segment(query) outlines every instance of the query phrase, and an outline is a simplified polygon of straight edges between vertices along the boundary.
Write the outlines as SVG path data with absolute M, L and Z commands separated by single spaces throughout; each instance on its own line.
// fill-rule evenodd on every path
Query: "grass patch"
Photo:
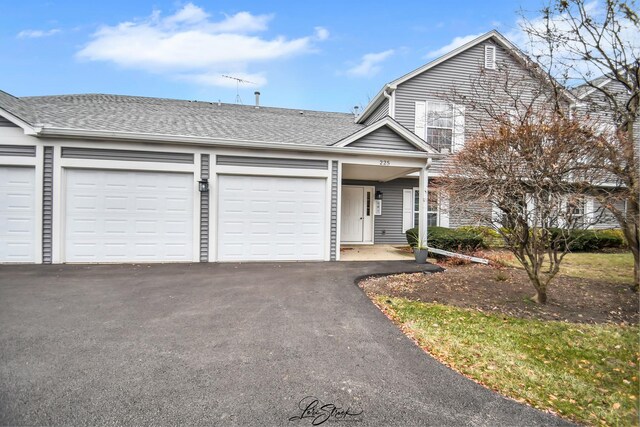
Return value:
M 627 327 L 612 325 L 590 325 L 522 319 L 486 314 L 478 311 L 412 301 L 406 299 L 375 296 L 377 303 L 435 357 L 462 373 L 508 397 L 527 402 L 537 408 L 550 410 L 575 421 L 591 425 L 636 425 L 638 414 L 638 366 L 640 355 L 638 342 L 639 330 L 637 326 Z
M 631 252 L 609 253 L 581 253 L 577 252 L 567 254 L 561 263 L 560 274 L 569 277 L 584 278 L 631 285 L 633 282 L 633 256 Z M 508 253 L 506 257 L 500 257 L 500 260 L 510 266 L 522 268 L 515 258 Z

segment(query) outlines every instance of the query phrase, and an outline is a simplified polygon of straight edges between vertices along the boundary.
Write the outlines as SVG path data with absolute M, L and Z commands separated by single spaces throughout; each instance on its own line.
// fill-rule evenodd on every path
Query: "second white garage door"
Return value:
M 193 195 L 195 183 L 191 174 L 179 173 L 123 171 L 79 169 L 66 170 L 65 238 L 65 262 L 129 262 L 152 261 L 193 261 Z
M 326 219 L 325 209 L 326 179 L 313 178 L 266 177 L 220 175 L 218 182 L 218 261 L 321 260 L 325 259 Z

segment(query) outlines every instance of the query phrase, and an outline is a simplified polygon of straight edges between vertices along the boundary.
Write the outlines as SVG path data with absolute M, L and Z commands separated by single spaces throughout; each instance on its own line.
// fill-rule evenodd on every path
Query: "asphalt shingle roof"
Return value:
M 265 107 L 255 108 L 254 106 L 129 96 L 92 94 L 25 97 L 17 98 L 0 91 L 0 106 L 30 124 L 78 130 L 126 132 L 227 139 L 308 145 L 330 145 L 362 129 L 365 125 L 355 124 L 352 114 Z
M 588 83 L 582 84 L 570 89 L 575 96 L 579 98 L 589 91 L 593 89 L 594 86 L 598 86 L 610 78 L 606 76 L 602 76 L 592 80 Z

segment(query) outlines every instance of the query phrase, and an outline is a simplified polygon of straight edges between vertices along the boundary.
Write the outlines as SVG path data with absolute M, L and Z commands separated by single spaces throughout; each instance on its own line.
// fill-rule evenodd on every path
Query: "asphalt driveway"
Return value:
M 460 376 L 424 354 L 375 308 L 353 281 L 360 275 L 416 269 L 416 264 L 400 261 L 368 263 L 356 262 L 313 263 L 48 266 L 0 266 L 0 425 L 103 425 L 107 424 L 272 425 L 305 426 L 331 416 L 324 425 L 359 421 L 357 425 L 563 425 L 560 419 L 505 399 Z M 322 408 L 309 395 L 326 404 L 337 404 Z M 309 418 L 298 419 L 306 407 Z

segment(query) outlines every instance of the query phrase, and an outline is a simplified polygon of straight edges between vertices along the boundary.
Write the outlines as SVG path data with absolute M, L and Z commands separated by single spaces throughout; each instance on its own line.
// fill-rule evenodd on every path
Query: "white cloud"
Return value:
M 363 55 L 359 64 L 347 70 L 348 75 L 359 77 L 369 77 L 378 73 L 381 68 L 379 64 L 394 54 L 393 48 L 385 51 L 377 53 L 370 53 Z
M 328 30 L 326 28 L 318 26 L 314 28 L 315 32 L 315 36 L 317 40 L 324 40 L 328 39 L 330 34 Z
M 453 50 L 473 40 L 483 34 L 473 34 L 465 36 L 456 37 L 448 44 L 438 49 L 431 51 L 426 54 L 425 58 L 429 59 L 441 56 L 448 53 Z
M 55 28 L 57 29 L 43 30 L 26 30 L 20 31 L 17 35 L 18 38 L 39 38 L 48 37 L 57 34 L 62 30 Z
M 314 35 L 291 39 L 282 36 L 267 38 L 252 34 L 268 29 L 268 24 L 274 15 L 254 15 L 249 12 L 240 12 L 233 15 L 225 15 L 224 19 L 216 21 L 204 9 L 189 3 L 172 15 L 163 17 L 159 11 L 153 12 L 149 18 L 134 22 L 125 22 L 112 26 L 102 26 L 92 36 L 92 40 L 76 54 L 79 59 L 110 62 L 123 67 L 168 75 L 172 77 L 205 85 L 228 86 L 228 79 L 218 78 L 221 74 L 244 75 L 250 80 L 260 84 L 267 84 L 263 73 L 246 71 L 253 65 L 311 52 L 314 41 L 327 39 L 329 32 L 321 27 L 316 27 Z

